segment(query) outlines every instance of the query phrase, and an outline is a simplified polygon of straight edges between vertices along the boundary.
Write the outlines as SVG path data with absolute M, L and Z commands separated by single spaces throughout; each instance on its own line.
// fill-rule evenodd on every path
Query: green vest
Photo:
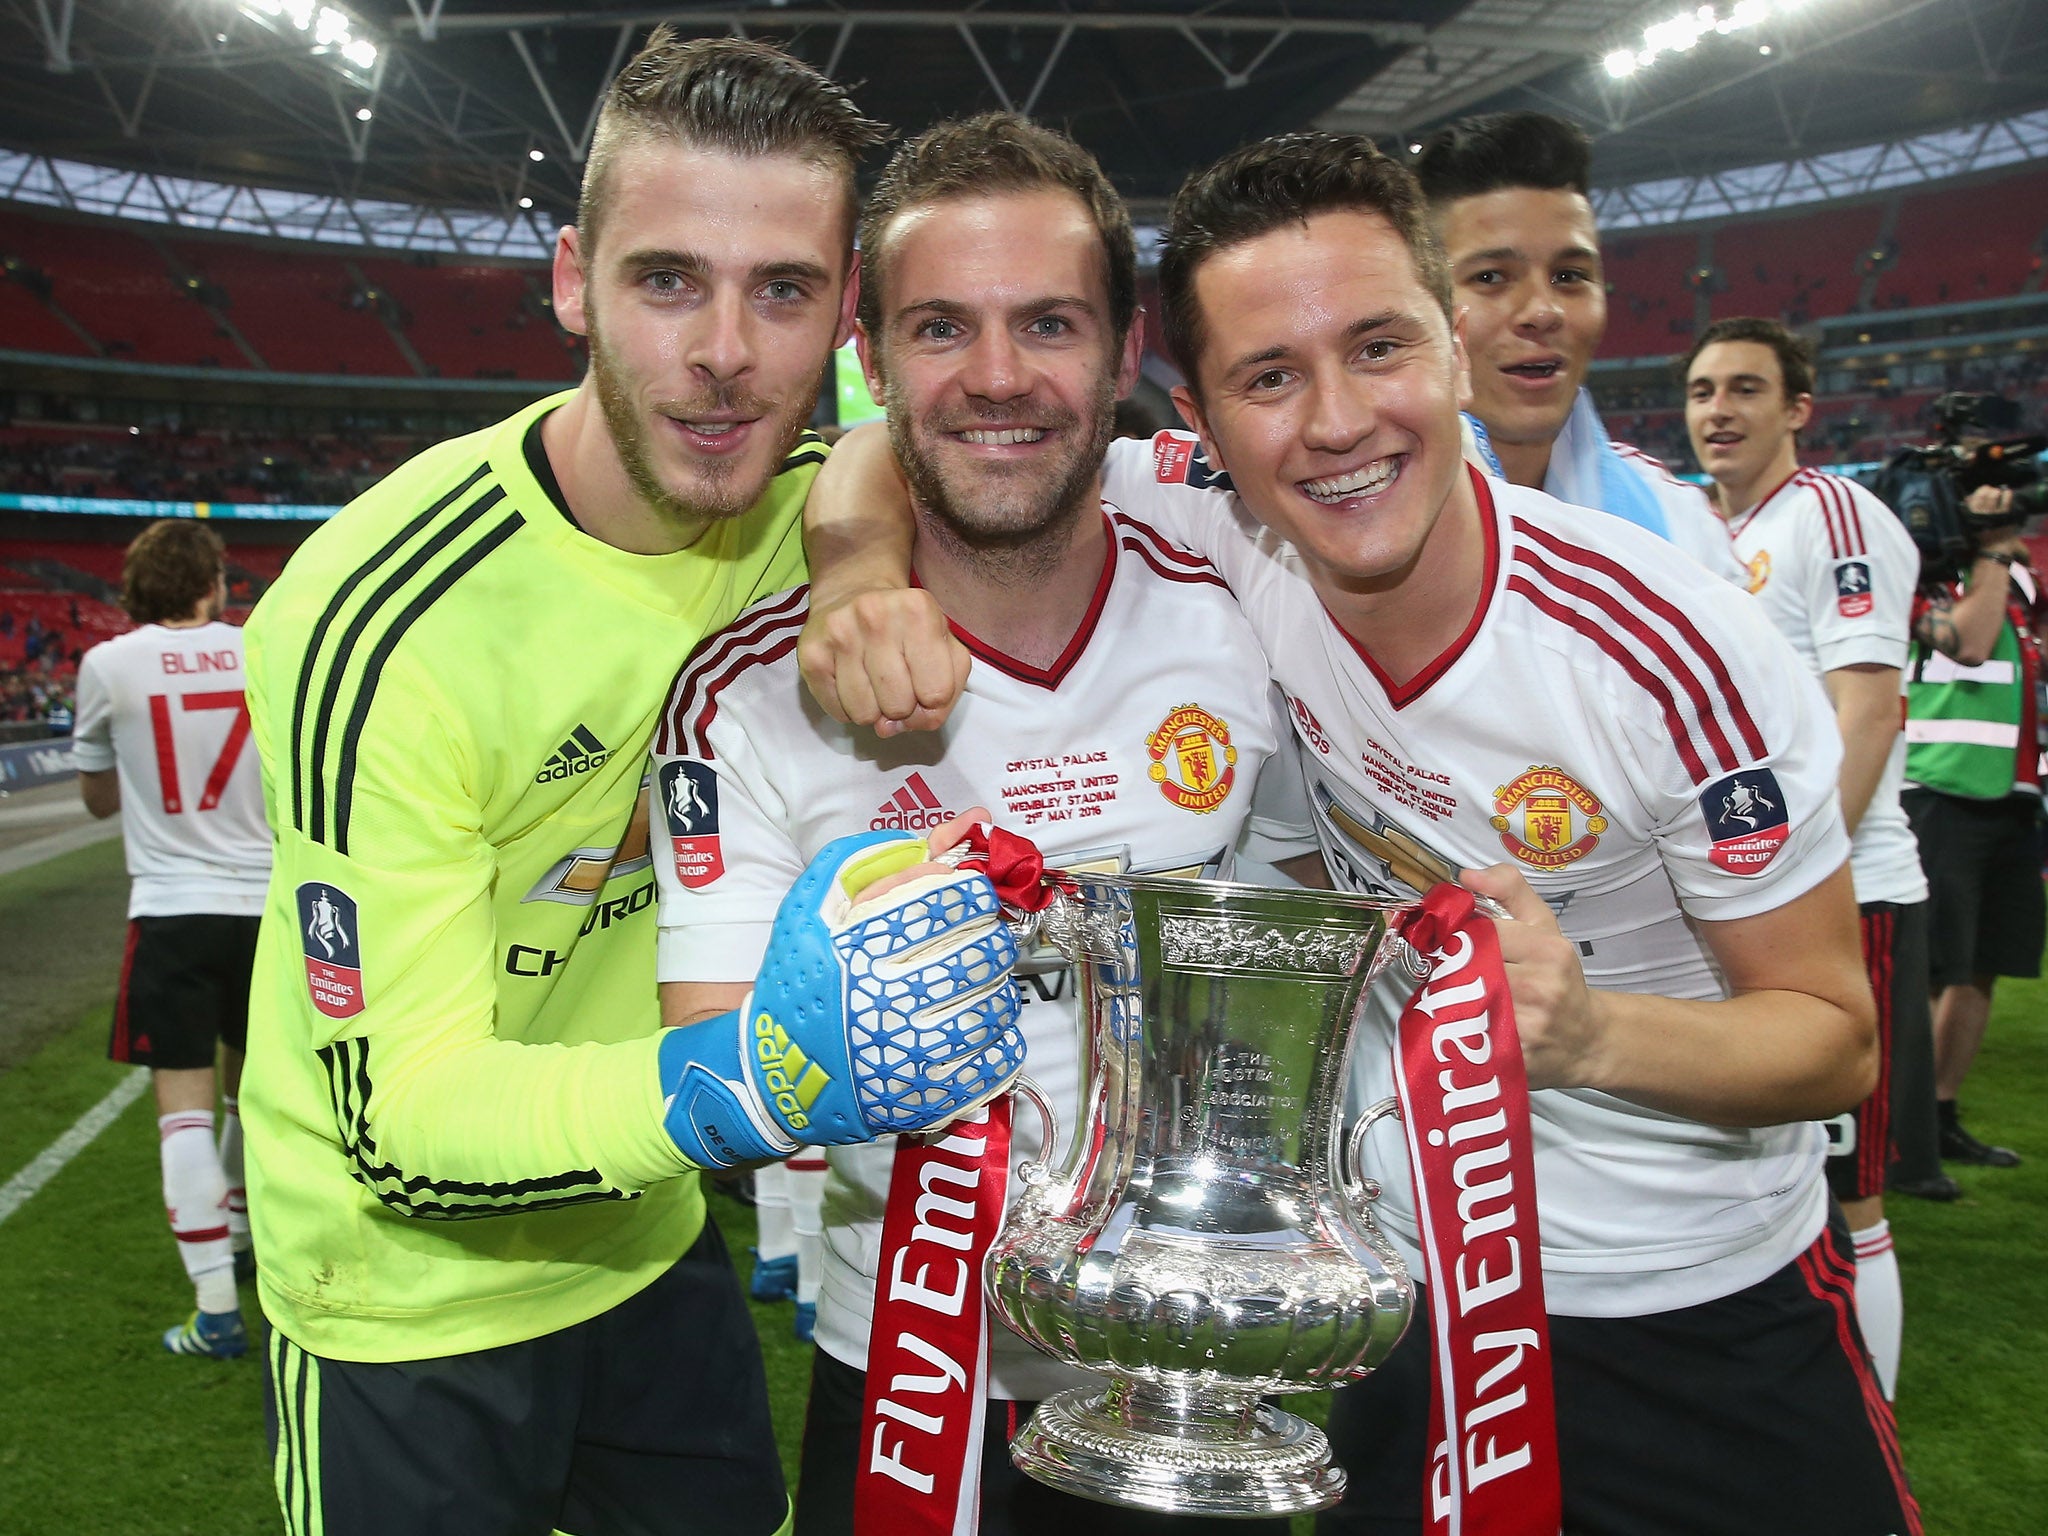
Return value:
M 1916 642 L 1907 693 L 1907 782 L 1947 794 L 1979 800 L 2000 800 L 2014 791 L 2017 777 L 2015 759 L 2025 712 L 2026 671 L 2016 630 L 2008 616 L 2002 624 L 1992 655 L 1979 666 L 1964 667 Z

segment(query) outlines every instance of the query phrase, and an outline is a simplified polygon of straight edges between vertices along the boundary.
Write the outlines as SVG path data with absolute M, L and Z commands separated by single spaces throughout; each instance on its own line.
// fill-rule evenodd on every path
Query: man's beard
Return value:
M 967 553 L 1008 566 L 1050 567 L 1064 551 L 1077 516 L 1091 500 L 1114 429 L 1115 379 L 1105 374 L 1091 402 L 1087 438 L 1076 438 L 1082 419 L 1067 409 L 1030 406 L 1020 410 L 981 410 L 964 419 L 914 423 L 909 405 L 893 380 L 884 385 L 891 446 L 916 500 L 933 516 L 937 530 Z M 1059 433 L 1072 445 L 1063 461 L 1043 468 L 951 480 L 934 453 L 927 453 L 919 440 L 966 430 L 999 431 L 1025 423 Z
M 643 502 L 664 522 L 695 530 L 704 523 L 743 515 L 754 506 L 805 428 L 832 360 L 829 352 L 807 390 L 800 390 L 782 407 L 735 386 L 718 386 L 694 398 L 662 400 L 654 407 L 663 414 L 683 421 L 728 412 L 754 417 L 778 434 L 775 449 L 758 473 L 743 478 L 738 460 L 708 459 L 700 462 L 698 482 L 689 494 L 661 482 L 649 446 L 649 433 L 625 373 L 610 350 L 593 318 L 589 331 L 591 373 L 607 428 L 630 484 Z

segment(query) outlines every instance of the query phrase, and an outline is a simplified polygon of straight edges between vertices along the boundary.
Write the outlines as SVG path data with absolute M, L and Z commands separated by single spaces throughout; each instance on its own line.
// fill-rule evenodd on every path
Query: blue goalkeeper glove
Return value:
M 1017 952 L 988 879 L 962 870 L 927 875 L 856 907 L 853 898 L 864 888 L 927 859 L 924 840 L 892 830 L 838 838 L 813 860 L 782 902 L 753 991 L 738 1011 L 666 1031 L 658 1054 L 662 1082 L 670 1088 L 663 1124 L 685 1158 L 703 1168 L 782 1159 L 803 1145 L 839 1145 L 932 1128 L 979 1106 L 1006 1089 L 1024 1064 L 1024 1042 L 1016 1023 L 1021 1002 L 1009 973 Z

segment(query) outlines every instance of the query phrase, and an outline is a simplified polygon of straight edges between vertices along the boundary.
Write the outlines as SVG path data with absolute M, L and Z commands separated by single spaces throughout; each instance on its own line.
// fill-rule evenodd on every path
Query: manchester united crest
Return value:
M 1226 723 L 1193 703 L 1175 708 L 1147 739 L 1147 751 L 1152 763 L 1148 773 L 1168 800 L 1185 810 L 1201 813 L 1212 812 L 1227 798 L 1234 784 L 1236 755 Z
M 1746 589 L 1752 594 L 1758 593 L 1767 585 L 1770 578 L 1772 565 L 1769 550 L 1759 550 L 1746 563 L 1748 580 Z
M 1535 765 L 1495 791 L 1494 812 L 1489 822 L 1500 836 L 1501 844 L 1520 861 L 1542 870 L 1558 869 L 1577 861 L 1591 851 L 1609 824 L 1598 799 L 1559 767 Z

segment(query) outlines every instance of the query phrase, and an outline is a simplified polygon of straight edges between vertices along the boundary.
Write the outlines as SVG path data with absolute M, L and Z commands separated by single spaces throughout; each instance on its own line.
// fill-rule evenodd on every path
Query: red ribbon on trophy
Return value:
M 1042 854 L 1031 840 L 987 822 L 970 825 L 958 839 L 968 852 L 958 860 L 958 867 L 982 872 L 990 881 L 1004 906 L 1021 912 L 1037 912 L 1050 904 L 1056 892 Z
M 927 1140 L 903 1136 L 897 1145 L 882 1235 L 854 1492 L 855 1536 L 973 1536 L 979 1525 L 980 1468 L 988 1378 L 988 1315 L 981 1284 L 982 1263 L 1003 1219 L 1009 1171 L 1011 1102 L 1003 1096 Z
M 1396 1043 L 1396 1084 L 1414 1179 L 1426 1283 L 1430 1286 L 1433 1365 L 1424 1508 L 1428 1536 L 1556 1536 L 1561 1524 L 1561 1496 L 1525 1070 L 1497 934 L 1467 891 L 1445 883 L 1397 922 L 1396 930 L 1431 966 L 1402 1013 Z

